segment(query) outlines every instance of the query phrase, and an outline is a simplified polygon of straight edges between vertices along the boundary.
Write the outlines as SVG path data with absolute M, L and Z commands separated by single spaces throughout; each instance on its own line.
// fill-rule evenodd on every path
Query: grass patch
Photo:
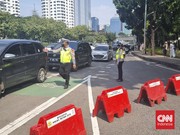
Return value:
M 159 47 L 160 48 L 155 48 L 155 54 L 158 55 L 163 55 L 163 49 Z M 176 50 L 176 58 L 180 58 L 180 50 Z M 151 51 L 150 50 L 152 49 L 148 48 L 147 47 L 147 51 L 149 55 Z M 170 52 L 168 49 L 167 54 L 167 56 L 171 55 L 169 54 Z

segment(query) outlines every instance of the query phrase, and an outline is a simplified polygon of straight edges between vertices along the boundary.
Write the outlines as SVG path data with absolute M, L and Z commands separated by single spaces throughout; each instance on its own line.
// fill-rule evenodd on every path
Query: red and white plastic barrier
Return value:
M 167 92 L 175 93 L 176 95 L 180 95 L 180 74 L 175 74 L 177 75 L 174 75 L 170 78 L 168 79 L 168 83 L 165 90 Z
M 96 102 L 95 107 L 93 111 L 93 117 L 98 115 L 98 112 L 101 111 L 105 112 L 107 116 L 109 122 L 112 122 L 114 118 L 114 115 L 117 115 L 117 117 L 122 117 L 124 115 L 124 111 L 128 112 L 129 114 L 131 111 L 131 105 L 129 101 L 127 90 L 122 87 L 123 86 L 118 86 L 118 87 L 107 89 L 109 90 L 104 90 L 100 96 L 98 96 Z
M 137 100 L 138 103 L 140 103 L 142 99 L 149 101 L 149 103 L 151 107 L 154 106 L 155 101 L 158 105 L 159 104 L 163 101 L 162 100 L 166 101 L 167 99 L 167 97 L 165 91 L 163 82 L 159 79 L 154 79 L 156 80 L 152 80 L 148 81 L 145 83 L 144 84 L 141 88 L 139 96 Z
M 63 108 L 56 111 L 48 114 L 40 118 L 38 124 L 30 128 L 30 135 L 86 135 L 86 131 L 84 125 L 81 109 L 79 108 L 77 108 L 73 105 L 69 105 L 64 107 Z

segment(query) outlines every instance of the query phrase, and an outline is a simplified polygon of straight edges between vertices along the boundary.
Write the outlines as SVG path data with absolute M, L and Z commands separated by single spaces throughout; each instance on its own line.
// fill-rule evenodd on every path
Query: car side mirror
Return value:
M 16 57 L 16 55 L 7 53 L 8 54 L 5 54 L 4 58 L 12 58 Z

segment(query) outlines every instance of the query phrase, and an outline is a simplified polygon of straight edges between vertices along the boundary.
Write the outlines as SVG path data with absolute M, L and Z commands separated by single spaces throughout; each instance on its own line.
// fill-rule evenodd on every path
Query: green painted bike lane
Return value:
M 60 77 L 51 77 L 53 78 L 48 78 L 45 82 L 41 83 L 35 83 L 31 85 L 21 89 L 15 92 L 14 94 L 20 95 L 35 96 L 40 96 L 53 97 L 57 97 L 63 94 L 69 90 L 74 87 L 78 84 L 82 82 L 83 81 L 79 79 L 75 79 L 71 78 L 70 81 L 70 85 L 68 89 L 64 89 L 64 83 L 65 81 Z

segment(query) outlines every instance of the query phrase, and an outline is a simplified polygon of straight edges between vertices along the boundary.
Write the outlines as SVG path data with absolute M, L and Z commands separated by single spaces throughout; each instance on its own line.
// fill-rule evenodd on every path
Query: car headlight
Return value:
M 94 53 L 92 53 L 92 55 L 97 55 Z
M 106 57 L 109 55 L 106 53 L 103 54 L 105 58 Z

